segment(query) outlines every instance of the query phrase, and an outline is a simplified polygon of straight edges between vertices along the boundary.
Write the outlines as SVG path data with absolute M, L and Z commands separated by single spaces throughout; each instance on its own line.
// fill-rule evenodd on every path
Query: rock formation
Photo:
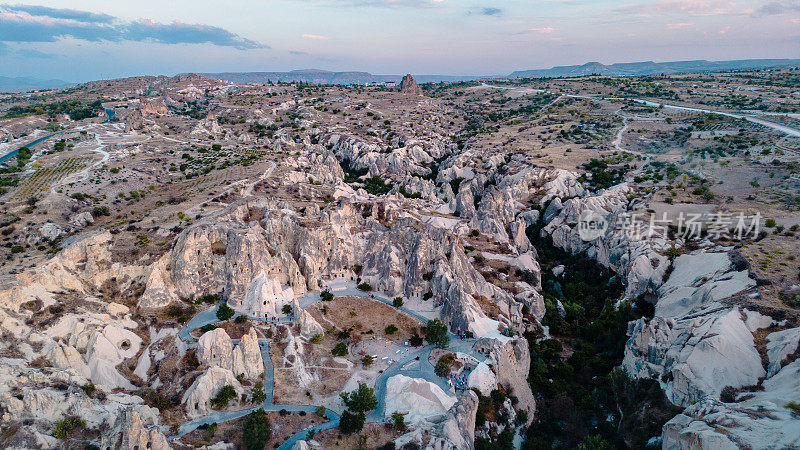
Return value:
M 411 74 L 407 74 L 402 78 L 400 85 L 400 92 L 405 94 L 421 96 L 423 95 L 422 90 L 419 86 L 414 79 Z
M 212 366 L 216 366 L 229 370 L 237 376 L 243 375 L 247 379 L 253 380 L 262 377 L 264 372 L 264 364 L 255 328 L 251 327 L 238 344 L 234 345 L 232 341 L 224 329 L 218 328 L 204 333 L 198 341 L 197 350 L 198 360 Z
M 428 418 L 446 413 L 456 402 L 455 398 L 450 396 L 435 384 L 419 378 L 411 378 L 401 374 L 390 377 L 386 382 L 386 393 L 385 416 L 388 420 L 394 412 L 404 413 L 406 422 L 415 425 Z

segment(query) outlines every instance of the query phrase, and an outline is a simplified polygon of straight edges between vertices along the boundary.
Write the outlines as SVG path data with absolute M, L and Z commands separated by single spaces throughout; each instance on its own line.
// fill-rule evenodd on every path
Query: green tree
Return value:
M 255 384 L 252 390 L 251 396 L 252 396 L 253 403 L 259 404 L 263 403 L 266 399 L 266 395 L 264 391 L 264 386 L 263 382 L 259 381 L 255 383 Z
M 389 335 L 393 334 L 398 331 L 398 328 L 393 324 L 389 324 L 385 329 L 385 334 Z
M 435 366 L 434 370 L 436 374 L 441 377 L 445 377 L 451 373 L 451 367 L 452 359 L 450 355 L 443 355 L 438 361 Z
M 428 320 L 426 336 L 425 339 L 430 343 L 435 345 L 438 348 L 447 348 L 449 345 L 449 338 L 447 334 L 447 327 L 440 319 L 434 319 L 429 321 Z
M 605 440 L 599 435 L 589 435 L 584 438 L 583 441 L 578 444 L 577 449 L 580 450 L 612 450 L 613 446 L 609 442 Z
M 337 356 L 344 357 L 342 356 L 347 356 L 348 352 L 348 348 L 346 344 L 343 342 L 338 342 L 331 351 L 332 355 Z
M 365 415 L 362 413 L 353 413 L 346 409 L 340 416 L 339 427 L 341 432 L 345 434 L 350 434 L 361 431 L 363 427 L 365 420 Z
M 330 291 L 326 290 L 322 292 L 321 291 L 320 298 L 323 301 L 329 301 L 333 300 L 334 296 Z
M 353 411 L 361 413 L 365 413 L 374 409 L 377 407 L 378 402 L 373 388 L 369 388 L 365 383 L 360 383 L 357 389 L 349 393 L 344 393 L 340 394 L 346 406 Z
M 283 305 L 282 309 L 282 313 L 286 315 L 287 315 L 291 314 L 292 310 L 292 308 L 291 306 L 287 304 L 288 305 Z
M 396 297 L 393 301 L 393 306 L 397 308 L 398 308 L 402 307 L 404 303 L 402 298 L 400 297 Z
M 265 411 L 261 407 L 251 413 L 245 421 L 243 425 L 244 437 L 244 445 L 247 450 L 263 450 L 267 443 L 270 439 L 272 434 L 270 421 Z
M 217 318 L 221 321 L 225 321 L 231 318 L 236 313 L 233 309 L 225 303 L 221 303 L 218 309 L 216 314 Z
M 210 405 L 215 409 L 223 409 L 227 407 L 229 401 L 237 397 L 236 391 L 232 385 L 224 385 L 218 392 L 210 401 Z
M 394 429 L 402 432 L 406 430 L 406 425 L 404 419 L 405 414 L 397 411 L 392 413 L 391 418 L 393 425 Z

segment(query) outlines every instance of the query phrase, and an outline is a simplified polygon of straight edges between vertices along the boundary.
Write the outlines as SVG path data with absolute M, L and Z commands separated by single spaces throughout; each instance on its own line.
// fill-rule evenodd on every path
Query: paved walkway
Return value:
M 421 378 L 436 384 L 446 392 L 450 389 L 446 378 L 439 377 L 435 374 L 433 365 L 429 361 L 429 357 L 434 348 L 434 345 L 426 345 L 408 353 L 381 373 L 375 381 L 375 393 L 378 403 L 376 409 L 369 413 L 366 419 L 366 423 L 381 423 L 385 421 L 386 385 L 388 378 L 400 374 L 414 378 Z M 312 414 L 316 411 L 317 405 L 274 404 L 274 367 L 269 352 L 270 339 L 258 339 L 265 367 L 264 376 L 264 391 L 267 397 L 263 404 L 236 411 L 214 411 L 204 416 L 181 425 L 176 435 L 166 438 L 170 441 L 181 437 L 203 425 L 228 421 L 243 417 L 260 408 L 266 411 L 279 411 L 283 409 L 292 412 L 302 411 Z M 198 339 L 191 336 L 191 332 L 206 325 L 213 324 L 219 321 L 216 315 L 218 304 L 193 316 L 178 333 L 179 337 L 189 343 L 190 347 L 195 347 Z M 339 423 L 339 413 L 326 409 L 327 422 L 299 431 L 278 447 L 279 450 L 289 450 L 297 441 L 305 439 L 309 432 L 318 432 L 337 427 Z M 368 293 L 355 288 L 355 283 L 347 283 L 347 287 L 333 292 L 334 296 L 359 296 L 380 301 L 391 306 L 394 300 L 379 292 Z M 464 353 L 482 360 L 485 356 L 472 350 L 476 339 L 461 339 L 448 332 L 450 339 L 449 351 Z M 320 292 L 310 292 L 297 300 L 303 309 L 320 300 Z M 396 308 L 426 323 L 429 319 L 405 307 Z M 279 323 L 291 323 L 291 318 L 280 318 Z M 261 322 L 276 323 L 255 318 L 249 318 Z

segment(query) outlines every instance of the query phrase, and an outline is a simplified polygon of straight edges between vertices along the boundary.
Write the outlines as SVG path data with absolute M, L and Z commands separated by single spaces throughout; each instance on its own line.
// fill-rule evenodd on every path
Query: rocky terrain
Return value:
M 720 100 L 714 111 L 687 110 L 698 90 L 713 89 L 706 80 L 687 90 L 688 75 L 665 76 L 661 82 L 678 92 L 669 108 L 646 103 L 661 100 L 646 80 L 601 78 L 419 84 L 408 74 L 398 88 L 299 84 L 237 84 L 191 75 L 108 80 L 50 92 L 42 99 L 16 95 L 0 96 L 2 277 L 0 281 L 0 445 L 10 448 L 232 448 L 251 441 L 283 449 L 366 447 L 451 449 L 520 448 L 792 448 L 800 445 L 800 330 L 796 255 L 798 250 L 797 153 L 800 137 L 791 114 L 769 121 Z M 750 73 L 761 80 L 765 103 L 796 107 L 785 83 L 792 72 Z M 744 74 L 704 74 L 735 85 Z M 643 95 L 614 96 L 633 86 Z

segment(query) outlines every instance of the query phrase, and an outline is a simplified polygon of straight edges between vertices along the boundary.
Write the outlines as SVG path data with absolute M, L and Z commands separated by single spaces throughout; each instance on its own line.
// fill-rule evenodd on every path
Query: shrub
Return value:
M 95 385 L 93 383 L 89 382 L 89 383 L 85 384 L 81 387 L 82 389 L 90 398 L 94 396 L 96 389 Z
M 451 371 L 451 367 L 452 359 L 450 355 L 443 355 L 437 362 L 435 366 L 434 370 L 437 375 L 441 377 L 445 377 L 449 375 Z
M 237 324 L 244 324 L 248 322 L 248 317 L 245 315 L 243 314 L 238 316 L 234 319 L 234 322 Z
M 232 385 L 224 385 L 219 391 L 210 401 L 212 408 L 217 409 L 222 409 L 226 408 L 229 402 L 233 399 L 237 397 L 236 391 Z
M 359 284 L 358 284 L 357 288 L 365 292 L 370 292 L 374 289 L 373 288 L 369 283 L 364 282 Z
M 236 313 L 231 307 L 226 304 L 228 303 L 222 303 L 219 307 L 216 314 L 217 318 L 221 321 L 225 321 L 231 318 Z
M 423 342 L 423 338 L 416 333 L 416 331 L 415 330 L 413 334 L 409 340 L 409 344 L 412 346 L 417 347 L 422 346 Z
M 403 299 L 400 297 L 396 297 L 393 301 L 393 306 L 397 308 L 399 308 L 403 306 Z
M 315 414 L 320 417 L 325 417 L 326 412 L 326 408 L 323 406 L 317 406 L 315 409 Z
M 315 335 L 311 337 L 310 342 L 316 344 L 317 344 L 323 341 L 324 337 L 322 334 L 315 334 Z
M 800 403 L 793 401 L 792 401 L 783 406 L 785 407 L 784 408 L 788 409 L 794 414 L 800 416 Z
M 332 301 L 334 297 L 334 296 L 330 291 L 326 290 L 322 292 L 321 291 L 320 297 L 321 301 Z
M 243 424 L 243 437 L 244 445 L 247 450 L 263 450 L 272 435 L 269 418 L 264 410 L 260 408 L 250 414 Z
M 255 382 L 255 384 L 251 392 L 252 402 L 258 404 L 263 403 L 266 399 L 266 395 L 263 389 L 264 385 L 262 381 Z
M 283 305 L 282 309 L 281 309 L 283 314 L 288 315 L 292 313 L 292 309 L 291 305 L 290 305 L 286 304 L 288 305 Z
M 200 329 L 201 333 L 205 333 L 209 331 L 213 330 L 217 328 L 217 326 L 213 324 L 205 324 L 207 325 L 203 325 Z
M 346 410 L 341 414 L 339 423 L 340 431 L 345 434 L 350 434 L 361 431 L 363 427 L 365 420 L 365 415 L 362 413 L 352 413 L 348 410 Z
M 398 331 L 398 328 L 393 324 L 389 324 L 385 329 L 385 334 L 389 335 L 393 334 Z
M 110 216 L 110 212 L 107 206 L 98 206 L 93 208 L 92 212 L 92 216 L 95 217 L 106 216 Z
M 395 411 L 397 412 L 392 413 L 391 418 L 393 425 L 394 429 L 402 432 L 406 430 L 406 425 L 404 419 L 405 414 Z
M 332 355 L 336 356 L 340 356 L 342 357 L 347 356 L 348 352 L 348 348 L 346 344 L 343 342 L 338 342 L 331 351 Z
M 365 355 L 362 359 L 362 364 L 365 368 L 366 367 L 370 366 L 373 362 L 373 358 L 369 355 Z
M 498 406 L 503 404 L 504 403 L 506 399 L 506 395 L 504 392 L 497 389 L 495 389 L 491 391 L 490 396 L 492 400 L 493 403 Z
M 772 228 L 776 226 L 776 222 L 774 218 L 769 218 L 765 220 L 764 225 L 769 228 Z
M 77 416 L 68 416 L 63 419 L 57 422 L 55 428 L 53 435 L 59 439 L 68 439 L 73 432 L 80 429 L 85 427 L 85 422 Z

